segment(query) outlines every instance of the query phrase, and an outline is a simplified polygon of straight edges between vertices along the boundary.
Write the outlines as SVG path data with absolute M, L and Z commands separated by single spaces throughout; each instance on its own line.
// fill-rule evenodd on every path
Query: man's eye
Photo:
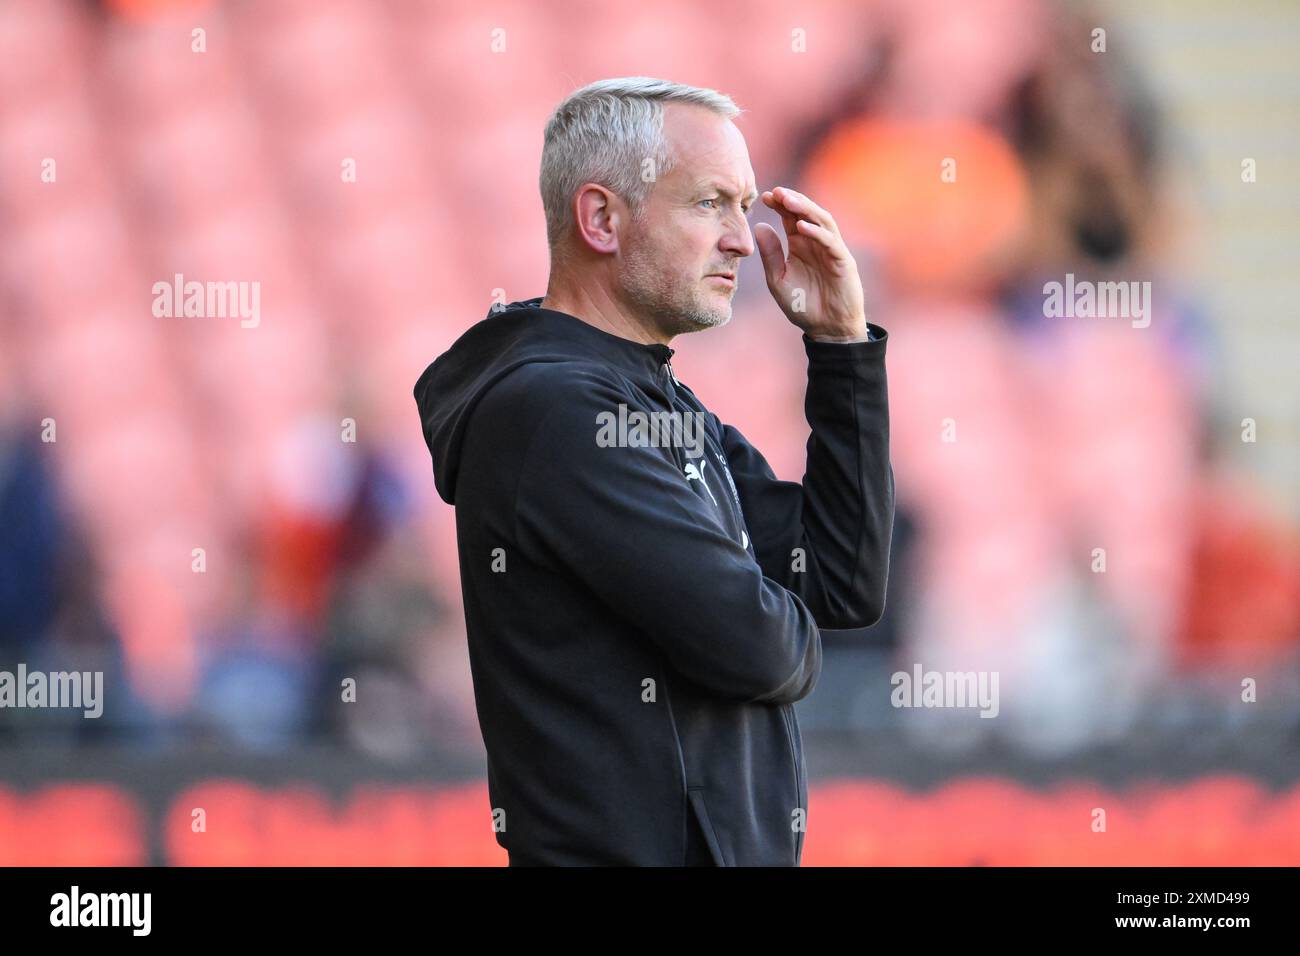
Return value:
M 710 198 L 708 199 L 700 200 L 698 204 L 710 203 L 717 204 L 719 200 L 716 198 Z M 752 206 L 741 205 L 742 214 L 748 216 L 752 207 Z

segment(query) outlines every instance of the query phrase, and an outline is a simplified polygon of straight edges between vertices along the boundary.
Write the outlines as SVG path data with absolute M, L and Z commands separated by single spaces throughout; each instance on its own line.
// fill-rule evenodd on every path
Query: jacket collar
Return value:
M 675 349 L 660 343 L 639 343 L 605 331 L 569 313 L 541 307 L 544 295 L 514 304 L 510 307 L 529 310 L 528 321 L 539 321 L 545 324 L 548 335 L 561 340 L 583 344 L 625 371 L 658 377 L 665 363 L 675 354 Z

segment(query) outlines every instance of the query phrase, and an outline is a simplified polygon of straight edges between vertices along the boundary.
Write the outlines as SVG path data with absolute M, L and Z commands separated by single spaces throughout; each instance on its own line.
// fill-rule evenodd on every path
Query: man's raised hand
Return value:
M 786 232 L 789 252 L 785 253 L 776 230 L 766 223 L 758 223 L 754 229 L 769 290 L 788 319 L 812 338 L 835 341 L 866 340 L 867 333 L 863 290 L 856 263 L 849 251 L 832 216 L 803 194 L 783 186 L 762 193 L 761 200 L 780 215 Z

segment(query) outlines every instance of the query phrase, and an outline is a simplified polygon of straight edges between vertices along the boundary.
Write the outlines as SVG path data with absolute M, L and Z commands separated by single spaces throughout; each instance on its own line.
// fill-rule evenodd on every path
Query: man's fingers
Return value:
M 794 213 L 798 218 L 810 221 L 838 235 L 838 227 L 830 213 L 804 195 L 786 187 L 778 187 L 779 192 L 778 196 L 784 207 Z
M 796 226 L 799 217 L 785 205 L 775 191 L 767 191 L 762 194 L 762 198 L 765 203 L 781 216 L 783 226 L 788 237 L 792 237 L 798 234 Z M 782 187 L 777 188 L 784 192 Z
M 851 258 L 839 232 L 838 227 L 830 213 L 801 193 L 788 187 L 779 186 L 761 194 L 762 201 L 781 215 L 788 237 L 804 236 L 824 247 L 837 259 Z M 774 229 L 771 236 L 777 236 Z
M 844 258 L 847 251 L 838 235 L 825 227 L 806 220 L 798 220 L 797 227 L 800 233 L 805 235 L 827 248 L 836 258 Z

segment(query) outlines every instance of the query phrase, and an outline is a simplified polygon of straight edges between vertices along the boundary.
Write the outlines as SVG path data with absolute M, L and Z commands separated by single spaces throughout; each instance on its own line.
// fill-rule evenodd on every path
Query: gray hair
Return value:
M 654 178 L 666 174 L 675 162 L 663 135 L 663 103 L 678 102 L 701 106 L 729 119 L 743 112 L 729 97 L 716 91 L 648 77 L 623 77 L 596 81 L 570 94 L 556 109 L 546 125 L 540 173 L 540 189 L 545 213 L 548 244 L 554 254 L 573 220 L 572 199 L 579 186 L 590 181 L 606 187 L 627 202 L 634 218 L 639 217 L 655 180 L 641 175 L 645 160 L 653 160 Z

